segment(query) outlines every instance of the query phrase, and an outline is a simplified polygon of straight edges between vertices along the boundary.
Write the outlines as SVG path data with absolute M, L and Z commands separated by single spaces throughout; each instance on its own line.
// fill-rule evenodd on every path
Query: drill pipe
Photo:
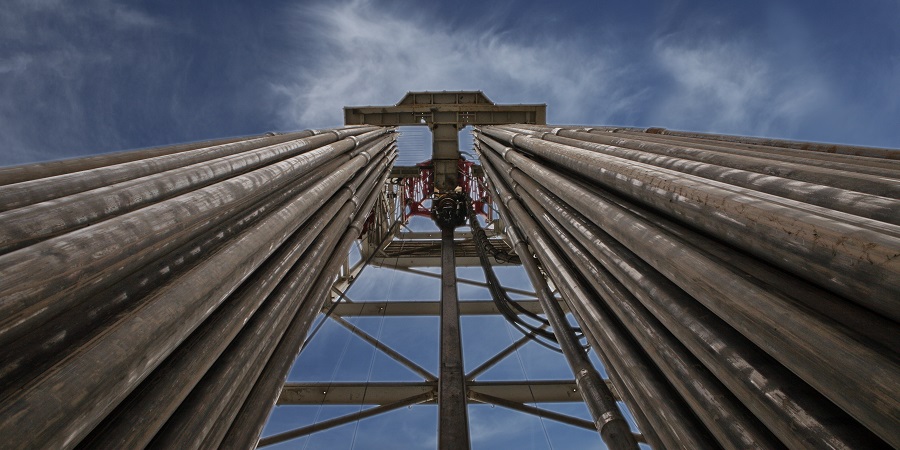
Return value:
M 219 442 L 208 442 L 210 447 L 215 447 L 221 442 L 227 442 L 235 448 L 254 449 L 258 441 L 269 412 L 275 405 L 280 391 L 315 316 L 326 302 L 338 270 L 353 242 L 360 234 L 367 214 L 358 214 L 342 237 L 334 253 L 324 266 L 322 273 L 307 298 L 307 307 L 303 308 L 291 323 L 246 399 L 231 422 L 230 427 Z M 365 202 L 361 211 L 370 211 L 378 197 L 374 192 Z M 387 170 L 382 177 L 382 185 L 389 172 Z
M 779 292 L 772 292 L 771 282 L 758 284 L 718 262 L 691 244 L 694 240 L 676 238 L 655 221 L 623 208 L 592 192 L 589 187 L 568 180 L 492 140 L 478 136 L 487 144 L 503 155 L 505 159 L 545 186 L 561 199 L 580 211 L 614 238 L 702 303 L 714 313 L 881 437 L 894 445 L 898 437 L 891 430 L 896 428 L 898 406 L 893 394 L 900 385 L 895 354 L 869 343 L 830 320 L 812 312 L 805 306 Z M 814 350 L 829 347 L 829 353 Z M 735 299 L 725 303 L 720 299 Z
M 730 160 L 718 161 L 713 157 L 709 163 L 697 160 L 711 153 L 678 146 L 656 144 L 633 140 L 580 133 L 575 133 L 593 138 L 591 142 L 565 137 L 566 130 L 553 129 L 561 136 L 550 133 L 541 133 L 509 127 L 498 127 L 507 131 L 522 132 L 540 139 L 674 170 L 766 193 L 893 224 L 900 225 L 900 203 L 894 199 L 830 186 L 829 179 L 822 171 L 811 171 L 808 178 L 816 182 L 798 181 L 797 173 L 805 173 L 806 167 L 788 167 L 784 164 L 776 164 L 771 161 L 759 159 L 761 166 L 750 166 L 743 164 L 729 164 Z M 696 158 L 682 158 L 682 153 L 699 153 Z M 792 179 L 767 174 L 788 173 Z M 882 181 L 878 185 L 883 187 L 887 184 Z
M 29 444 L 44 447 L 68 448 L 74 445 L 107 414 L 167 356 L 226 298 L 293 234 L 294 230 L 357 172 L 368 164 L 371 157 L 367 154 L 360 154 L 272 214 L 259 220 L 223 247 L 184 274 L 158 289 L 138 308 L 118 317 L 99 335 L 77 350 L 76 356 L 64 360 L 6 399 L 0 414 L 0 434 L 7 436 L 27 436 Z M 251 196 L 233 213 L 244 211 L 266 196 Z M 229 219 L 233 214 L 222 214 L 211 218 Z M 194 230 L 195 236 L 205 230 L 202 226 Z M 135 354 L 134 349 L 147 349 L 144 354 Z M 276 193 L 280 189 L 273 188 L 265 193 Z M 277 163 L 280 169 L 292 167 Z M 278 188 L 288 186 L 288 182 L 282 182 Z M 208 280 L 223 280 L 219 285 Z M 21 250 L 4 256 L 20 254 Z
M 694 155 L 703 158 L 727 156 L 736 157 L 746 157 L 765 160 L 778 161 L 803 167 L 808 166 L 840 170 L 852 173 L 863 173 L 894 178 L 898 178 L 898 163 L 892 160 L 787 149 L 775 147 L 765 147 L 721 141 L 693 139 L 623 130 L 605 131 L 594 128 L 572 127 L 558 127 L 547 130 L 548 127 L 518 124 L 514 126 L 534 131 L 551 132 L 559 129 L 559 135 L 594 142 L 605 143 L 598 139 L 611 138 L 635 139 L 644 142 L 670 145 L 677 144 L 688 148 L 709 151 L 708 156 L 703 153 Z
M 643 132 L 656 134 L 724 141 L 802 150 L 814 152 L 820 152 L 888 159 L 900 159 L 900 153 L 890 149 L 835 144 L 815 143 L 778 139 L 750 137 L 719 134 L 689 132 L 672 130 L 661 128 L 648 128 Z
M 213 228 L 221 221 L 238 213 L 254 203 L 301 179 L 316 168 L 356 147 L 357 140 L 348 138 L 338 142 L 220 182 L 75 231 L 40 242 L 26 248 L 0 256 L 0 311 L 0 345 L 4 345 L 86 297 L 118 281 L 124 276 L 188 241 L 198 234 Z M 326 200 L 319 195 L 311 195 L 316 203 L 309 205 L 312 211 Z M 43 273 L 43 277 L 36 279 L 34 273 Z M 336 186 L 337 178 L 329 182 Z
M 636 409 L 652 406 L 653 412 L 644 414 L 649 423 L 648 429 L 668 448 L 717 448 L 707 429 L 686 406 L 681 398 L 661 375 L 658 369 L 615 322 L 601 309 L 588 310 L 582 307 L 597 295 L 585 291 L 583 281 L 568 269 L 569 265 L 542 237 L 536 228 L 525 230 L 533 249 L 537 252 L 542 264 L 559 290 L 589 341 L 608 369 L 620 375 L 612 380 L 621 382 L 616 389 L 626 398 L 634 398 Z M 508 223 L 517 223 L 525 217 L 510 215 L 508 204 L 513 197 L 502 183 L 499 173 L 491 163 L 494 156 L 490 151 L 480 150 L 481 161 L 498 199 L 498 205 L 503 204 L 508 215 L 503 219 Z
M 141 448 L 146 446 L 189 394 L 194 397 L 195 388 L 214 363 L 219 364 L 226 347 L 233 344 L 238 333 L 247 333 L 251 320 L 259 322 L 276 308 L 284 306 L 279 303 L 282 299 L 272 292 L 294 273 L 306 273 L 317 265 L 324 249 L 306 251 L 315 242 L 331 242 L 323 237 L 325 227 L 343 229 L 342 218 L 349 216 L 348 206 L 352 206 L 350 190 L 345 187 L 306 223 L 250 278 L 233 294 L 171 355 L 99 426 L 79 446 L 83 448 Z M 254 346 L 267 340 L 255 339 Z M 264 321 L 267 327 L 271 327 L 270 321 Z M 221 398 L 216 398 L 214 402 L 222 402 Z M 299 292 L 293 295 L 302 297 Z
M 217 139 L 188 143 L 122 151 L 83 157 L 77 157 L 59 160 L 25 164 L 5 167 L 0 167 L 0 185 L 4 185 L 75 172 L 84 171 L 96 168 L 176 153 L 185 151 L 231 143 L 243 140 L 256 139 L 274 135 L 269 133 L 242 137 Z M 307 130 L 308 135 L 312 135 L 312 130 Z
M 337 133 L 329 133 L 307 138 L 294 140 L 208 161 L 203 161 L 190 165 L 75 194 L 54 200 L 0 213 L 0 253 L 5 253 L 46 238 L 88 226 L 94 223 L 212 184 L 337 141 Z M 376 130 L 357 136 L 358 144 L 366 144 L 377 138 L 382 133 Z
M 279 144 L 321 133 L 314 130 L 265 137 L 187 151 L 83 171 L 68 173 L 48 178 L 34 180 L 10 185 L 0 186 L 0 211 L 12 209 L 118 183 L 125 181 L 251 150 L 266 146 Z M 340 130 L 327 130 L 335 136 L 326 140 L 338 140 L 360 132 L 355 129 L 342 129 Z
M 336 195 L 338 201 L 346 201 L 335 219 L 312 246 L 302 265 L 295 265 L 291 272 L 266 301 L 265 310 L 254 316 L 234 339 L 226 352 L 220 356 L 153 439 L 151 447 L 162 448 L 198 448 L 212 430 L 218 428 L 223 435 L 232 419 L 222 411 L 234 411 L 242 404 L 291 319 L 302 303 L 293 300 L 304 298 L 321 268 L 321 261 L 326 259 L 334 249 L 334 245 L 345 229 L 359 205 L 352 200 L 356 190 L 368 173 L 363 173 L 355 184 L 343 187 Z M 370 164 L 367 168 L 379 170 L 366 182 L 365 191 L 371 191 L 387 162 L 383 159 L 380 168 Z
M 900 258 L 895 257 L 900 246 L 900 227 L 828 210 L 689 175 L 545 141 L 487 126 L 484 132 L 528 153 L 543 158 L 555 165 L 587 178 L 598 185 L 673 216 L 787 271 L 792 272 L 845 296 L 896 321 L 900 321 L 900 307 L 893 294 L 900 291 Z M 512 158 L 525 159 L 518 151 L 510 153 Z
M 142 304 L 149 292 L 201 261 L 255 222 L 305 190 L 348 161 L 350 156 L 343 155 L 315 171 L 296 184 L 287 187 L 271 197 L 264 199 L 220 228 L 210 230 L 102 291 L 93 295 L 6 346 L 0 348 L 0 357 L 5 363 L 0 369 L 0 386 L 4 386 L 0 398 L 16 390 L 66 356 L 65 349 L 91 337 L 91 332 L 97 325 L 124 311 L 135 308 Z M 90 321 L 83 320 L 84 316 L 92 317 Z
M 571 208 L 531 180 L 522 178 L 523 191 L 531 194 L 543 210 L 555 218 L 608 270 L 720 379 L 737 397 L 787 445 L 792 448 L 880 448 L 887 445 L 771 358 L 647 264 Z
M 540 225 L 531 220 L 524 207 L 515 215 L 518 223 L 543 230 L 554 240 L 560 249 L 565 249 L 571 261 L 591 287 L 606 300 L 605 304 L 631 336 L 644 348 L 669 381 L 680 393 L 722 446 L 733 449 L 750 448 L 779 448 L 780 444 L 721 384 L 712 374 L 707 371 L 654 319 L 649 317 L 633 296 L 603 270 L 592 266 L 584 253 L 559 226 L 545 214 L 537 213 L 533 199 L 526 197 L 515 180 L 507 178 L 507 182 L 529 210 L 537 217 Z M 492 161 L 501 172 L 509 173 L 513 169 L 499 161 Z M 595 309 L 600 305 L 594 303 L 583 305 L 589 309 Z M 554 245 L 546 242 L 545 247 Z
M 518 255 L 526 272 L 534 287 L 543 311 L 550 322 L 561 349 L 573 374 L 580 392 L 590 412 L 596 428 L 609 448 L 614 449 L 637 449 L 637 443 L 618 407 L 611 392 L 589 360 L 583 348 L 575 337 L 574 331 L 566 319 L 565 314 L 554 297 L 544 277 L 531 255 L 533 254 L 519 236 L 512 221 L 506 232 L 513 249 Z M 523 228 L 535 226 L 534 222 L 528 221 L 517 225 Z M 513 209 L 519 210 L 522 206 L 515 200 L 511 200 Z

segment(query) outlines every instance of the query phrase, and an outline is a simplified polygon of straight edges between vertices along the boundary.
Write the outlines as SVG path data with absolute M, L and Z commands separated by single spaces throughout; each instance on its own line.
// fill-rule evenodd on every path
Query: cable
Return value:
M 511 299 L 503 288 L 492 267 L 488 253 L 490 253 L 498 260 L 507 262 L 511 260 L 509 254 L 494 247 L 483 230 L 469 201 L 467 209 L 468 218 L 479 260 L 485 275 L 486 284 L 493 300 L 501 315 L 520 332 L 531 340 L 547 348 L 557 352 L 561 352 L 560 348 L 555 345 L 557 341 L 554 333 L 531 324 L 520 318 L 520 313 L 544 325 L 549 325 L 548 321 L 542 317 L 530 311 Z M 576 336 L 579 340 L 583 338 L 583 334 L 579 328 L 575 328 Z

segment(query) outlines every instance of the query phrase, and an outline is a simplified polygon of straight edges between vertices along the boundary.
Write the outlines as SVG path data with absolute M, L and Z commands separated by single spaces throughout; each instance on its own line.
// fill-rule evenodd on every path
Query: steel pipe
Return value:
M 255 342 L 248 325 L 273 323 L 271 312 L 295 302 L 273 297 L 274 289 L 307 246 L 315 242 L 320 253 L 305 252 L 307 268 L 319 269 L 324 250 L 332 254 L 334 240 L 320 239 L 324 223 L 336 214 L 331 232 L 346 236 L 347 214 L 366 217 L 353 193 L 360 188 L 372 200 L 362 206 L 372 209 L 378 184 L 387 176 L 392 137 L 378 138 L 386 131 L 379 129 L 364 137 L 355 137 L 297 155 L 269 159 L 264 166 L 249 172 L 238 170 L 222 181 L 177 196 L 127 214 L 117 210 L 108 218 L 86 228 L 102 227 L 138 213 L 160 236 L 132 226 L 132 247 L 138 256 L 120 254 L 103 262 L 103 256 L 125 250 L 120 246 L 92 256 L 72 254 L 71 247 L 61 247 L 52 255 L 37 250 L 47 242 L 79 236 L 88 247 L 100 250 L 80 231 L 47 239 L 0 257 L 11 268 L 31 263 L 35 256 L 53 264 L 71 257 L 95 261 L 65 270 L 78 280 L 98 269 L 111 275 L 101 283 L 76 286 L 57 298 L 63 305 L 41 317 L 27 317 L 12 327 L 47 343 L 62 355 L 47 364 L 30 355 L 32 363 L 6 372 L 7 379 L 22 380 L 17 388 L 6 390 L 0 412 L 0 433 L 35 446 L 70 448 L 78 444 L 92 448 L 146 443 L 162 421 L 156 415 L 168 418 L 189 391 L 197 391 L 199 376 L 218 363 L 241 335 L 245 342 Z M 2 277 L 0 305 L 14 308 L 24 291 L 38 302 L 50 302 L 53 291 L 27 292 L 9 284 L 10 280 Z M 187 198 L 208 200 L 201 208 L 204 218 L 172 215 L 180 207 L 188 206 Z M 67 328 L 58 319 L 72 314 L 78 308 L 84 317 L 70 316 L 79 322 Z M 20 348 L 34 353 L 34 345 L 25 345 Z M 224 168 L 220 159 L 208 164 Z M 143 418 L 132 422 L 131 412 Z
M 306 138 L 322 132 L 313 130 L 246 140 L 162 156 L 107 166 L 9 185 L 0 186 L 0 212 L 111 185 L 129 180 L 202 162 L 237 154 L 265 146 L 269 146 Z M 334 136 L 325 139 L 333 142 L 361 132 L 357 129 L 345 129 L 343 130 L 327 130 Z
M 70 233 L 40 242 L 21 250 L 0 256 L 0 276 L 5 282 L 0 288 L 0 343 L 6 343 L 26 333 L 28 329 L 44 322 L 84 298 L 112 284 L 128 274 L 189 240 L 258 201 L 269 196 L 355 146 L 356 141 L 348 138 L 351 143 L 338 146 L 332 144 L 256 170 L 96 224 Z M 311 212 L 325 201 L 322 192 L 333 191 L 366 161 L 357 159 L 353 166 L 339 172 L 343 177 L 328 176 L 327 185 L 316 187 L 317 195 L 306 196 L 304 201 Z M 38 272 L 44 275 L 39 281 L 31 275 Z
M 580 244 L 593 251 L 581 253 L 585 261 L 608 268 L 682 342 L 756 414 L 786 442 L 824 448 L 835 443 L 885 444 L 860 427 L 860 423 L 893 445 L 896 437 L 887 424 L 898 423 L 896 403 L 890 393 L 898 388 L 895 326 L 884 309 L 869 312 L 819 287 L 809 285 L 760 260 L 670 221 L 670 216 L 685 220 L 677 211 L 682 205 L 645 200 L 659 193 L 659 181 L 646 183 L 647 194 L 631 196 L 655 209 L 651 210 L 602 190 L 600 179 L 587 173 L 605 171 L 587 163 L 578 168 L 541 148 L 528 158 L 480 133 L 476 138 L 486 149 L 487 160 L 510 165 L 499 171 L 524 187 L 517 194 L 532 201 L 531 209 L 547 207 L 548 218 L 568 229 L 563 234 L 585 239 Z M 612 243 L 618 242 L 644 264 L 643 269 L 622 266 L 623 252 L 603 257 L 602 242 L 587 238 L 586 229 L 604 230 Z M 892 241 L 896 231 L 860 220 L 846 220 Z M 671 305 L 673 295 L 694 302 L 693 317 Z M 497 132 L 493 133 L 516 144 L 539 147 L 527 139 Z M 659 273 L 653 286 L 647 284 L 646 268 Z M 820 394 L 850 413 L 859 423 L 854 423 Z M 702 321 L 704 308 L 719 317 Z M 696 336 L 704 323 L 713 323 L 704 335 Z M 711 181 L 699 182 L 689 188 L 702 190 Z M 747 370 L 752 370 L 750 380 L 767 377 L 768 382 L 749 382 Z M 775 392 L 785 401 L 762 398 Z M 552 206 L 552 199 L 565 206 L 566 211 Z M 841 214 L 823 211 L 824 216 L 837 217 Z M 801 428 L 793 428 L 791 420 L 800 421 Z M 567 178 L 577 173 L 581 183 Z M 578 226 L 580 214 L 589 219 Z M 814 350 L 824 345 L 830 352 Z M 670 288 L 659 288 L 663 279 Z M 732 345 L 724 345 L 721 335 Z M 742 345 L 743 338 L 753 342 Z
M 661 375 L 655 366 L 627 335 L 602 309 L 587 310 L 584 305 L 592 303 L 590 299 L 597 296 L 585 290 L 583 281 L 569 269 L 569 264 L 549 245 L 536 228 L 526 229 L 532 248 L 538 253 L 542 264 L 563 296 L 589 341 L 609 371 L 621 375 L 612 379 L 621 383 L 616 389 L 638 408 L 644 405 L 652 405 L 654 412 L 645 416 L 649 423 L 641 426 L 653 430 L 652 432 L 665 447 L 716 448 L 707 429 L 686 406 L 681 398 Z M 520 220 L 527 220 L 525 215 L 512 215 L 508 205 L 513 197 L 507 189 L 499 180 L 503 179 L 491 164 L 500 160 L 486 150 L 479 152 L 485 170 L 499 199 L 497 205 L 505 205 L 501 210 L 507 223 L 516 223 Z
M 900 321 L 900 305 L 894 299 L 893 292 L 900 292 L 900 259 L 894 257 L 900 247 L 900 227 L 818 209 L 748 190 L 613 157 L 601 157 L 593 153 L 488 127 L 484 132 L 516 145 L 609 189 L 669 214 L 760 258 L 848 297 L 896 321 Z M 520 152 L 508 152 L 503 156 L 515 164 L 533 164 Z
M 521 130 L 533 137 L 569 146 L 649 164 L 779 196 L 900 226 L 900 202 L 894 199 L 831 186 L 843 184 L 838 182 L 829 186 L 829 178 L 821 171 L 809 171 L 803 165 L 795 167 L 758 158 L 757 165 L 747 164 L 737 158 L 722 158 L 708 157 L 711 152 L 670 145 L 654 144 L 641 141 L 572 132 L 581 138 L 590 137 L 591 142 L 565 137 L 565 130 L 554 133 L 541 133 L 525 130 Z M 520 129 L 508 127 L 497 128 L 515 132 Z M 851 182 L 849 188 L 857 188 Z M 886 182 L 882 181 L 878 185 L 883 186 Z M 788 177 L 776 176 L 782 173 Z
M 304 307 L 292 322 L 247 397 L 232 420 L 228 422 L 229 427 L 224 435 L 211 434 L 214 440 L 207 439 L 207 446 L 217 447 L 220 442 L 228 442 L 231 447 L 251 449 L 255 447 L 261 433 L 269 412 L 276 403 L 281 388 L 293 362 L 305 338 L 313 319 L 327 299 L 337 272 L 353 242 L 360 235 L 366 214 L 357 214 L 342 237 L 333 254 L 324 265 L 325 269 L 313 288 Z M 371 210 L 377 197 L 374 193 L 363 203 L 362 212 Z M 386 178 L 389 171 L 382 174 L 382 182 Z
M 203 161 L 187 166 L 83 192 L 30 206 L 0 213 L 0 253 L 5 253 L 49 237 L 85 227 L 111 217 L 125 213 L 247 172 L 337 141 L 337 134 L 329 133 L 270 146 L 208 161 Z M 374 141 L 382 132 L 375 130 L 358 136 L 355 141 L 344 141 L 343 145 L 352 146 L 363 144 L 376 145 Z
M 533 254 L 519 237 L 518 227 L 526 228 L 535 225 L 530 222 L 511 222 L 506 231 L 511 246 L 518 256 L 534 288 L 542 308 L 553 329 L 554 334 L 573 374 L 593 420 L 596 429 L 601 435 L 607 446 L 613 449 L 637 449 L 637 442 L 615 401 L 614 396 L 588 359 L 564 313 L 549 287 L 547 282 L 532 256 Z M 512 208 L 518 210 L 522 206 L 515 200 L 509 200 L 513 203 Z M 504 203 L 504 209 L 511 207 Z

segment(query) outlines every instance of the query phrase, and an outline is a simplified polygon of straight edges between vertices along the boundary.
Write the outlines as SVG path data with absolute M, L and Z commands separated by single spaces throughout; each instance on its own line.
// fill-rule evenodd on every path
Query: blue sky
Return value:
M 900 3 L 895 0 L 825 1 L 633 1 L 533 2 L 311 1 L 118 1 L 6 0 L 0 14 L 0 166 L 223 136 L 340 125 L 342 105 L 395 104 L 407 90 L 478 89 L 499 103 L 547 103 L 549 122 L 651 126 L 897 147 L 900 142 Z
M 410 90 L 482 90 L 497 103 L 547 103 L 549 123 L 646 126 L 900 148 L 900 4 L 897 0 L 621 1 L 542 2 L 538 1 L 226 1 L 5 0 L 0 12 L 0 166 L 220 137 L 341 125 L 344 105 L 394 104 Z M 351 364 L 337 372 L 336 378 L 388 380 L 410 376 L 334 324 L 327 324 L 291 375 L 291 380 L 330 380 L 335 364 Z M 476 448 L 582 448 L 599 442 L 595 434 L 480 405 L 471 409 Z M 378 448 L 397 443 L 398 435 L 425 448 L 434 448 L 435 407 L 420 406 L 361 422 L 358 428 L 372 439 L 352 442 L 356 424 L 285 447 Z M 404 331 L 392 319 L 355 320 L 361 328 L 386 340 L 427 368 L 437 371 L 436 355 L 414 339 L 436 341 L 435 320 L 421 318 L 416 332 Z M 436 283 L 405 275 L 388 275 L 374 268 L 350 293 L 355 300 L 378 300 L 377 295 L 438 299 Z M 570 377 L 558 356 L 531 343 L 484 378 L 505 379 L 526 373 L 530 379 Z M 469 369 L 518 337 L 510 333 L 500 318 L 465 318 L 463 323 Z M 350 410 L 306 408 L 283 409 L 268 427 L 268 433 Z M 487 292 L 464 288 L 461 298 L 486 299 Z M 428 142 L 421 132 L 407 134 L 408 142 Z M 522 274 L 506 274 L 511 285 L 523 284 Z M 552 406 L 585 415 L 583 406 Z M 400 155 L 405 165 L 417 158 Z

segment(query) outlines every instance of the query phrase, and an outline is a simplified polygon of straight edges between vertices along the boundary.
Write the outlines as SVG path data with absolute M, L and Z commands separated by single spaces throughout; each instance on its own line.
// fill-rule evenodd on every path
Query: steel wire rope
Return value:
M 313 425 L 318 423 L 327 395 L 333 385 L 338 372 L 342 364 L 350 344 L 352 333 L 347 330 L 347 336 L 342 350 L 337 363 L 334 368 L 332 375 L 327 388 L 323 393 L 322 399 L 313 421 Z M 308 448 L 310 442 L 313 440 L 314 434 L 310 434 L 306 440 L 302 449 L 305 450 Z
M 515 353 L 517 360 L 522 371 L 523 377 L 527 384 L 532 401 L 536 408 L 539 407 L 531 385 L 520 353 L 519 348 L 515 348 Z M 549 448 L 553 450 L 553 447 L 544 420 L 542 416 L 537 416 L 540 422 Z M 515 342 L 509 327 L 505 327 L 511 342 Z
M 503 288 L 492 267 L 488 256 L 489 248 L 493 249 L 492 244 L 488 241 L 485 233 L 478 222 L 470 202 L 467 212 L 475 246 L 491 297 L 502 316 L 520 332 L 529 339 L 553 351 L 561 352 L 561 349 L 549 343 L 540 340 L 540 338 L 556 343 L 556 338 L 554 333 L 528 323 L 520 318 L 512 308 L 544 325 L 550 325 L 546 319 L 528 310 L 510 298 Z M 580 329 L 576 327 L 572 329 L 576 334 L 576 338 L 580 340 L 584 337 Z
M 347 294 L 346 294 L 359 278 L 363 271 L 369 266 L 371 262 L 384 245 L 388 238 L 392 236 L 390 232 L 376 250 L 371 253 L 366 259 L 356 277 L 350 280 L 346 288 L 340 294 L 336 300 L 332 303 L 322 319 L 316 326 L 303 343 L 300 348 L 298 355 L 303 352 L 303 351 L 316 335 L 324 323 L 331 315 L 341 301 L 347 299 Z M 401 241 L 401 250 L 403 245 Z
M 395 257 L 392 266 L 390 267 L 391 275 L 386 292 L 385 307 L 382 308 L 380 319 L 381 319 L 378 331 L 375 339 L 380 342 L 384 326 L 388 300 L 393 290 L 398 270 L 397 269 L 406 242 L 402 238 L 400 241 L 400 248 Z M 372 373 L 374 368 L 374 364 L 377 353 L 377 347 L 373 346 L 373 352 L 364 388 L 363 394 L 360 400 L 360 407 L 358 413 L 363 410 L 365 400 Z M 357 418 L 351 443 L 351 449 L 355 448 L 355 444 L 361 419 Z M 374 256 L 381 249 L 380 245 L 367 259 L 362 268 L 366 268 Z M 347 292 L 351 286 L 349 284 L 345 292 Z M 391 236 L 390 231 L 386 239 Z M 331 307 L 329 311 L 333 310 L 334 306 Z M 401 225 L 406 226 L 402 221 Z M 401 220 L 398 216 L 397 221 Z
M 363 393 L 361 397 L 358 413 L 362 411 L 364 407 L 369 383 L 370 383 L 377 355 L 378 349 L 377 347 L 373 345 L 372 353 Z M 380 342 L 384 327 L 386 312 L 386 307 L 382 309 L 379 327 L 375 339 L 376 341 Z M 350 448 L 355 448 L 355 444 L 361 419 L 357 418 L 356 422 Z M 387 293 L 392 292 L 393 284 L 393 276 Z

